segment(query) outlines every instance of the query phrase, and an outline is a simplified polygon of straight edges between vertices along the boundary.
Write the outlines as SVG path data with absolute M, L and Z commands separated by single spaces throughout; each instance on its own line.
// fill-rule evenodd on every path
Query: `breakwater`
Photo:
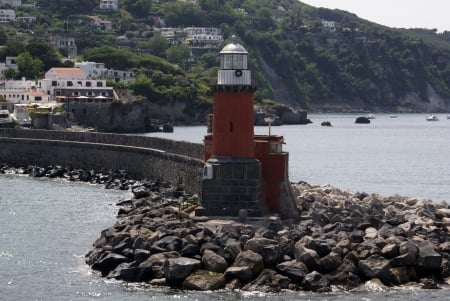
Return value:
M 384 290 L 385 286 L 409 285 L 419 288 L 447 288 L 450 281 L 450 208 L 446 202 L 438 203 L 399 196 L 383 197 L 373 194 L 345 192 L 330 186 L 314 186 L 304 183 L 293 184 L 297 207 L 302 212 L 298 221 L 284 221 L 274 217 L 244 221 L 229 219 L 214 219 L 190 215 L 180 210 L 178 198 L 173 196 L 173 189 L 165 189 L 158 183 L 145 183 L 141 189 L 134 188 L 136 198 L 120 202 L 117 223 L 103 231 L 86 258 L 86 262 L 105 277 L 118 279 L 129 282 L 142 282 L 192 290 L 239 289 L 246 291 L 279 292 L 284 289 L 328 292 L 334 289 L 362 290 L 368 282 Z
M 1 129 L 0 134 L 0 161 L 22 166 L 33 165 L 43 166 L 54 165 L 59 165 L 88 170 L 113 169 L 128 171 L 131 177 L 138 179 L 150 179 L 161 178 L 174 184 L 183 184 L 186 190 L 193 193 L 200 191 L 203 163 L 202 157 L 203 146 L 199 144 L 158 138 L 130 135 L 61 131 L 55 131 L 20 129 Z

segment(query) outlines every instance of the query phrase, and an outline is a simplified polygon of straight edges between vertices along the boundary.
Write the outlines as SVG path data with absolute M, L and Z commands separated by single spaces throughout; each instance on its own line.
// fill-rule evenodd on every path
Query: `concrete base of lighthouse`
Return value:
M 204 177 L 202 181 L 202 207 L 196 211 L 196 215 L 217 216 L 232 216 L 237 217 L 242 209 L 245 209 L 249 217 L 258 217 L 264 215 L 265 209 L 262 200 L 262 188 L 261 165 L 260 161 L 254 158 L 219 157 L 215 158 L 211 158 L 205 163 Z

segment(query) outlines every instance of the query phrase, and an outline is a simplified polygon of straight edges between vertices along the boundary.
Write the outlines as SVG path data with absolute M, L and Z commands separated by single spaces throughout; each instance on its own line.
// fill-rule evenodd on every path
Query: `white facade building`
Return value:
M 0 86 L 0 94 L 6 101 L 10 103 L 20 104 L 40 103 L 49 101 L 49 96 L 41 90 L 39 81 L 31 80 L 27 80 L 26 81 L 24 77 L 22 80 L 8 80 L 4 82 L 2 86 Z
M 192 47 L 218 47 L 223 41 L 223 37 L 219 28 L 195 27 L 188 27 L 183 30 L 187 36 L 186 43 Z
M 118 10 L 119 5 L 118 0 L 100 0 L 99 8 L 105 10 Z
M 22 5 L 22 1 L 20 0 L 0 0 L 0 4 L 2 5 L 6 5 L 7 4 L 14 8 L 19 7 L 23 6 Z
M 4 63 L 0 63 L 0 76 L 1 78 L 5 78 L 4 75 L 5 71 L 9 69 L 13 69 L 17 71 L 18 69 L 18 67 L 15 60 L 16 60 L 16 57 L 6 57 L 5 61 Z
M 16 18 L 15 11 L 10 9 L 0 9 L 0 23 L 8 23 L 14 21 L 15 21 Z

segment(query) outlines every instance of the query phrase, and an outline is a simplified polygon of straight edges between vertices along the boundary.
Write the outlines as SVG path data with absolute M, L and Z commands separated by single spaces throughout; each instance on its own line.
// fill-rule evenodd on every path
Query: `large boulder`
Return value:
M 203 269 L 214 272 L 219 273 L 223 273 L 228 268 L 228 264 L 226 260 L 221 256 L 210 250 L 205 250 L 203 254 L 201 262 L 202 266 Z
M 306 290 L 317 291 L 321 291 L 326 292 L 324 291 L 329 291 L 330 281 L 317 271 L 314 271 L 306 275 L 302 283 L 302 287 Z
M 92 269 L 100 271 L 103 276 L 106 276 L 120 264 L 122 263 L 129 262 L 129 259 L 125 256 L 114 253 L 110 253 L 105 256 L 96 262 L 92 265 Z
M 258 238 L 253 238 L 247 241 L 244 247 L 244 250 L 249 250 L 259 254 L 263 257 L 263 260 L 266 267 L 272 266 L 278 263 L 281 259 L 283 255 L 281 247 L 278 241 L 260 237 Z
M 215 273 L 210 271 L 198 270 L 187 277 L 183 282 L 183 289 L 191 290 L 206 291 L 222 289 L 226 286 L 226 281 L 223 274 L 219 273 Z
M 165 278 L 167 282 L 175 285 L 182 281 L 193 272 L 201 267 L 201 263 L 199 260 L 188 258 L 182 257 L 177 258 L 171 258 L 166 260 L 163 267 L 164 271 Z
M 176 252 L 165 252 L 163 253 L 159 253 L 151 255 L 148 259 L 139 264 L 140 273 L 141 273 L 140 277 L 141 281 L 145 281 L 151 279 L 159 279 L 164 277 L 164 272 L 163 267 L 166 260 L 170 258 L 176 258 L 180 257 L 180 254 Z
M 243 287 L 242 290 L 249 291 L 256 291 L 266 293 L 274 293 L 279 292 L 283 289 L 287 289 L 290 283 L 290 279 L 277 273 L 273 270 L 269 269 L 265 269 L 258 277 L 258 278 Z
M 290 278 L 292 282 L 297 284 L 301 284 L 306 274 L 307 275 L 308 274 L 308 270 L 307 266 L 303 263 L 296 260 L 291 260 L 293 261 L 286 261 L 281 263 L 276 266 L 276 270 L 281 274 L 286 276 Z
M 256 278 L 262 272 L 264 268 L 264 264 L 263 257 L 260 255 L 254 252 L 249 250 L 250 251 L 241 251 L 237 256 L 234 263 L 233 264 L 234 267 L 246 267 L 250 268 L 251 271 L 254 278 Z
M 417 261 L 417 268 L 422 271 L 426 272 L 439 271 L 441 267 L 442 257 L 439 253 L 435 251 L 435 246 L 431 243 L 427 241 L 418 242 L 418 249 L 419 249 Z
M 309 271 L 319 271 L 321 267 L 320 266 L 320 257 L 317 253 L 317 252 L 311 249 L 306 248 L 301 242 L 297 242 L 295 246 L 295 248 L 294 252 L 296 260 L 302 262 L 307 266 Z
M 358 272 L 363 279 L 369 280 L 375 278 L 377 278 L 386 284 L 390 284 L 390 274 L 389 269 L 391 268 L 390 261 L 380 256 L 376 255 L 373 255 L 368 258 L 364 260 L 360 260 L 358 264 Z

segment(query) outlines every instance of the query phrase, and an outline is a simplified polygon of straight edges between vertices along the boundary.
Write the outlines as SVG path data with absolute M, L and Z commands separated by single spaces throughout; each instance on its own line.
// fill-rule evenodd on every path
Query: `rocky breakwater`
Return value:
M 121 202 L 116 224 L 102 231 L 93 248 L 86 256 L 86 262 L 103 276 L 130 282 L 141 282 L 193 290 L 240 289 L 249 291 L 276 292 L 285 289 L 325 292 L 335 288 L 348 290 L 362 288 L 367 281 L 375 281 L 381 286 L 393 286 L 412 284 L 422 288 L 446 287 L 446 282 L 450 281 L 450 210 L 448 204 L 397 196 L 383 197 L 373 194 L 345 192 L 330 186 L 311 186 L 305 183 L 293 184 L 301 217 L 299 221 L 282 221 L 275 217 L 245 221 L 212 219 L 193 216 L 180 210 L 181 203 L 188 201 L 196 202 L 197 197 L 185 195 L 181 189 L 165 188 L 157 183 L 148 183 L 133 186 L 135 198 Z

